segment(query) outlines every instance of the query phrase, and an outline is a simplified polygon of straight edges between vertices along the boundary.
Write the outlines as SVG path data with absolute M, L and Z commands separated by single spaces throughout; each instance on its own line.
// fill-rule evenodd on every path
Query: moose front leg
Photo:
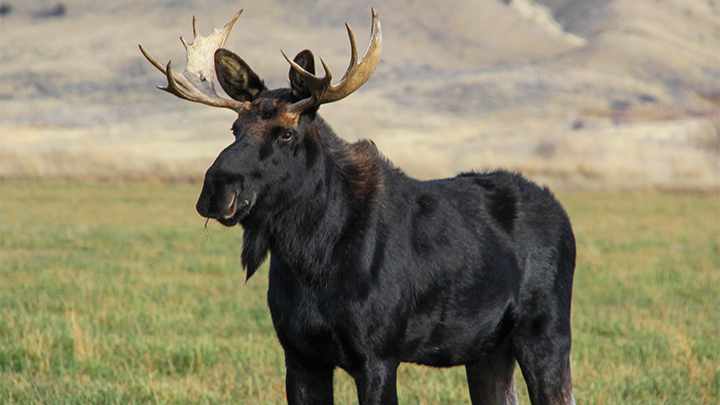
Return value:
M 396 379 L 399 362 L 394 360 L 377 360 L 367 362 L 360 372 L 352 373 L 355 381 L 358 393 L 359 405 L 397 405 L 398 403 L 396 388 Z
M 332 366 L 320 365 L 298 359 L 291 356 L 286 351 L 286 394 L 289 405 L 333 405 L 333 373 L 334 369 Z

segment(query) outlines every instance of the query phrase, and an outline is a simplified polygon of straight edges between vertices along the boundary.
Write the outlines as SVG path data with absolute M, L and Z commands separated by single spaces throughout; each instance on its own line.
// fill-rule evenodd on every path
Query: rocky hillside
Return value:
M 245 9 L 225 46 L 243 57 L 270 87 L 286 86 L 288 66 L 279 52 L 293 53 L 308 48 L 324 58 L 338 76 L 347 64 L 349 47 L 342 23 L 353 25 L 361 48 L 367 40 L 371 7 L 378 9 L 383 26 L 383 60 L 374 77 L 351 98 L 321 108 L 321 113 L 345 139 L 372 138 L 394 163 L 421 178 L 453 175 L 460 170 L 507 167 L 554 187 L 620 189 L 645 188 L 718 190 L 720 183 L 718 160 L 720 148 L 720 2 L 713 0 L 447 0 L 440 6 L 429 0 L 368 1 L 290 0 L 207 1 L 133 0 L 98 2 L 87 0 L 3 0 L 0 10 L 0 178 L 35 177 L 90 179 L 199 179 L 220 150 L 232 141 L 229 129 L 234 113 L 186 103 L 154 88 L 165 80 L 137 51 L 139 42 L 161 61 L 174 60 L 177 67 L 184 63 L 184 50 L 177 37 L 192 38 L 191 19 L 196 14 L 201 35 L 223 25 L 240 7 Z

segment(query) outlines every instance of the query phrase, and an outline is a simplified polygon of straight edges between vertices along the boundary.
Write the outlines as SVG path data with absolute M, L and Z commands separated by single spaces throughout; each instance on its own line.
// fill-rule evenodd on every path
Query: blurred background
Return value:
M 41 179 L 199 181 L 218 153 L 233 140 L 230 129 L 235 113 L 186 102 L 154 88 L 165 83 L 164 77 L 137 50 L 140 43 L 161 62 L 172 59 L 180 71 L 186 56 L 178 35 L 192 41 L 192 15 L 197 15 L 200 34 L 207 37 L 213 27 L 222 27 L 240 8 L 244 10 L 225 46 L 242 56 L 271 88 L 287 86 L 288 66 L 279 49 L 291 55 L 307 47 L 324 58 L 338 78 L 347 66 L 350 49 L 343 22 L 353 26 L 362 53 L 368 41 L 372 6 L 380 13 L 384 39 L 383 58 L 375 75 L 362 89 L 341 102 L 322 106 L 319 113 L 347 140 L 371 138 L 393 163 L 419 178 L 450 176 L 460 171 L 505 168 L 520 171 L 537 181 L 557 189 L 645 189 L 717 191 L 720 187 L 720 0 L 445 0 L 346 1 L 330 0 L 209 0 L 123 0 L 99 2 L 90 0 L 2 0 L 0 7 L 0 179 L 37 178 Z
M 572 219 L 579 254 L 573 289 L 573 382 L 578 404 L 717 404 L 720 393 L 720 33 L 720 0 L 298 0 L 0 0 L 0 404 L 285 404 L 283 356 L 267 309 L 268 264 L 247 283 L 239 260 L 242 231 L 200 218 L 194 208 L 203 175 L 220 151 L 233 141 L 230 129 L 235 113 L 181 100 L 155 88 L 167 80 L 140 54 L 138 43 L 160 61 L 182 71 L 186 57 L 179 35 L 191 42 L 193 14 L 203 37 L 244 9 L 225 46 L 243 57 L 271 88 L 287 86 L 289 66 L 279 51 L 292 55 L 307 48 L 325 59 L 338 79 L 349 62 L 350 48 L 343 22 L 353 25 L 361 53 L 368 43 L 372 6 L 380 13 L 384 39 L 382 60 L 373 78 L 349 98 L 320 107 L 320 114 L 348 141 L 370 137 L 390 160 L 413 176 L 425 179 L 499 167 L 518 171 L 553 189 Z M 439 370 L 403 364 L 398 373 L 401 405 L 469 404 L 463 368 Z M 358 396 L 348 374 L 336 371 L 335 392 L 339 403 L 353 403 Z M 519 369 L 515 370 L 520 401 L 528 397 Z

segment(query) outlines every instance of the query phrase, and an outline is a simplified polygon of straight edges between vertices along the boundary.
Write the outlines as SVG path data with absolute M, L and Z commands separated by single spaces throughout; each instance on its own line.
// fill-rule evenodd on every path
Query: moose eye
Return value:
M 294 135 L 292 131 L 284 131 L 280 137 L 281 140 L 285 142 L 288 142 L 292 140 Z

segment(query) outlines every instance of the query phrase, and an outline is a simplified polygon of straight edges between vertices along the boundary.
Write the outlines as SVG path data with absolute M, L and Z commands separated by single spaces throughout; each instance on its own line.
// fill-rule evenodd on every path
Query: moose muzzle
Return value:
M 196 209 L 201 216 L 214 219 L 226 226 L 231 226 L 235 225 L 248 215 L 254 206 L 257 200 L 257 193 L 251 192 L 243 192 L 239 184 L 235 183 L 223 184 L 216 183 L 210 178 L 206 176 L 201 193 L 196 204 Z

